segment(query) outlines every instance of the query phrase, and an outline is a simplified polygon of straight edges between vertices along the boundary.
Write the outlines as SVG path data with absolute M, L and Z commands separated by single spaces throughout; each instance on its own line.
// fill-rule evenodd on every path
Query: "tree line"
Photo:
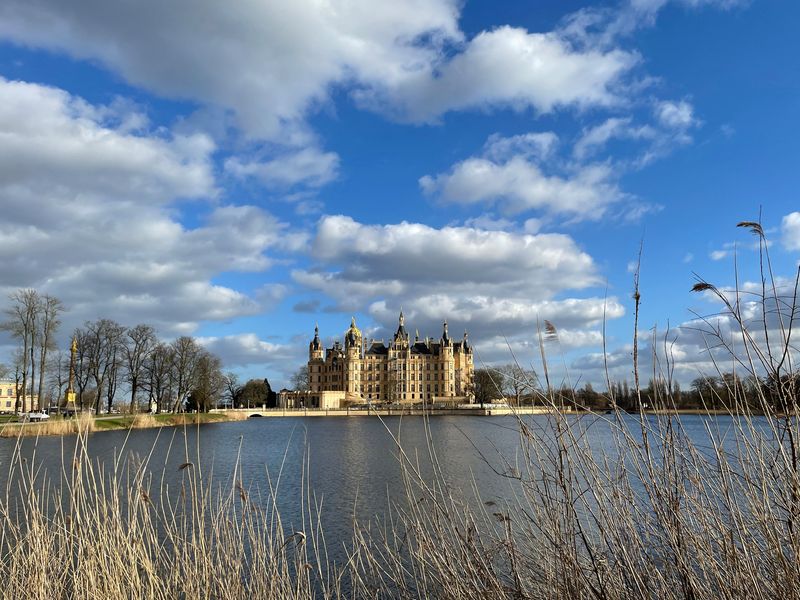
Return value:
M 121 388 L 126 388 L 129 411 L 137 412 L 144 400 L 158 412 L 189 410 L 205 411 L 214 406 L 225 389 L 226 379 L 222 372 L 220 359 L 189 336 L 182 336 L 170 342 L 160 340 L 153 326 L 146 324 L 126 327 L 113 320 L 102 318 L 84 324 L 72 332 L 77 344 L 74 368 L 74 389 L 79 410 L 91 409 L 98 415 L 103 407 L 110 413 Z M 24 397 L 38 398 L 43 407 L 53 401 L 62 402 L 69 383 L 70 351 L 56 351 L 55 341 L 64 307 L 60 300 L 32 289 L 21 289 L 9 295 L 10 306 L 4 310 L 6 319 L 0 324 L 18 343 L 11 365 L 0 368 L 0 377 L 13 377 L 17 388 L 15 409 L 18 413 L 24 406 Z
M 648 385 L 638 392 L 628 381 L 611 381 L 607 391 L 596 391 L 590 382 L 575 387 L 564 383 L 551 386 L 548 393 L 546 383 L 541 381 L 534 369 L 525 369 L 515 363 L 501 366 L 475 369 L 472 389 L 476 403 L 482 404 L 501 399 L 516 405 L 555 405 L 578 410 L 608 410 L 615 406 L 624 411 L 637 411 L 641 409 L 695 409 L 702 410 L 739 409 L 759 412 L 766 405 L 780 412 L 788 411 L 788 407 L 780 405 L 787 398 L 800 398 L 800 376 L 783 376 L 779 382 L 770 378 L 744 377 L 728 372 L 713 376 L 700 376 L 693 380 L 685 391 L 677 381 L 659 377 L 649 380 Z

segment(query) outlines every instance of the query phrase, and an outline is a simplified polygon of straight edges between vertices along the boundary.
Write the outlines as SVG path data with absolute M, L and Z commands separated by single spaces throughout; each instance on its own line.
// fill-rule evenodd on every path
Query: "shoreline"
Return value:
M 545 415 L 554 412 L 551 408 L 542 406 L 506 407 L 486 407 L 482 408 L 426 409 L 413 408 L 327 409 L 213 409 L 206 413 L 151 413 L 109 415 L 96 417 L 88 414 L 75 418 L 66 419 L 58 417 L 45 422 L 36 423 L 0 422 L 0 437 L 6 438 L 19 437 L 72 435 L 85 432 L 89 433 L 133 429 L 145 429 L 240 421 L 257 418 L 368 417 L 425 416 L 429 417 L 450 416 L 477 417 Z M 673 410 L 661 409 L 627 413 L 622 410 L 620 414 L 656 416 L 704 415 L 712 417 L 721 416 L 762 416 L 762 413 L 735 413 L 722 409 L 685 409 Z M 609 416 L 614 414 L 606 411 L 566 410 L 565 413 L 576 416 L 580 415 Z

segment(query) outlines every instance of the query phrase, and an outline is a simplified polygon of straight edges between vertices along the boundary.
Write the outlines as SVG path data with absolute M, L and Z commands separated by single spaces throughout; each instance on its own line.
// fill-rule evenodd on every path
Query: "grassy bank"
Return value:
M 0 437 L 36 436 L 55 435 L 69 435 L 86 432 L 104 431 L 126 429 L 140 429 L 157 427 L 212 423 L 219 422 L 242 420 L 245 416 L 232 411 L 227 412 L 190 414 L 183 413 L 175 414 L 170 413 L 105 416 L 97 417 L 86 412 L 72 418 L 52 417 L 45 422 L 35 423 L 8 423 L 0 424 Z

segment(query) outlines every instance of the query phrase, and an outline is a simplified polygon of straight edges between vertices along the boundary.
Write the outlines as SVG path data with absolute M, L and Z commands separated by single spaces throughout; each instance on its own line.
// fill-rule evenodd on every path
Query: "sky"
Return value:
M 555 377 L 572 385 L 604 383 L 602 352 L 604 340 L 612 378 L 632 380 L 633 278 L 640 249 L 641 335 L 645 355 L 650 337 L 668 335 L 677 378 L 687 383 L 711 364 L 700 318 L 720 312 L 712 295 L 689 292 L 699 276 L 720 286 L 752 286 L 759 281 L 757 240 L 736 222 L 762 220 L 777 277 L 791 284 L 800 258 L 800 35 L 800 4 L 790 0 L 623 0 L 619 2 L 396 0 L 237 0 L 116 1 L 4 0 L 0 6 L 0 309 L 12 291 L 29 287 L 59 297 L 66 307 L 58 344 L 67 348 L 71 330 L 88 320 L 110 317 L 125 325 L 152 324 L 164 340 L 191 334 L 244 378 L 265 376 L 278 388 L 305 362 L 315 323 L 327 345 L 342 337 L 353 315 L 368 338 L 389 340 L 402 308 L 409 329 L 438 339 L 446 319 L 452 337 L 468 331 L 478 366 L 518 361 L 539 370 L 537 325 L 549 320 L 558 330 L 558 341 L 547 342 Z M 0 361 L 9 360 L 15 342 L 0 336 Z

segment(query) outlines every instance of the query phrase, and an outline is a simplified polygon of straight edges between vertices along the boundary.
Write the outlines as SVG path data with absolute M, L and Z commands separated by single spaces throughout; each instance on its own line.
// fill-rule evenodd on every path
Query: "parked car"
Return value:
M 23 419 L 25 421 L 35 422 L 39 422 L 44 421 L 50 418 L 48 414 L 44 412 L 33 412 L 33 411 L 26 414 Z

